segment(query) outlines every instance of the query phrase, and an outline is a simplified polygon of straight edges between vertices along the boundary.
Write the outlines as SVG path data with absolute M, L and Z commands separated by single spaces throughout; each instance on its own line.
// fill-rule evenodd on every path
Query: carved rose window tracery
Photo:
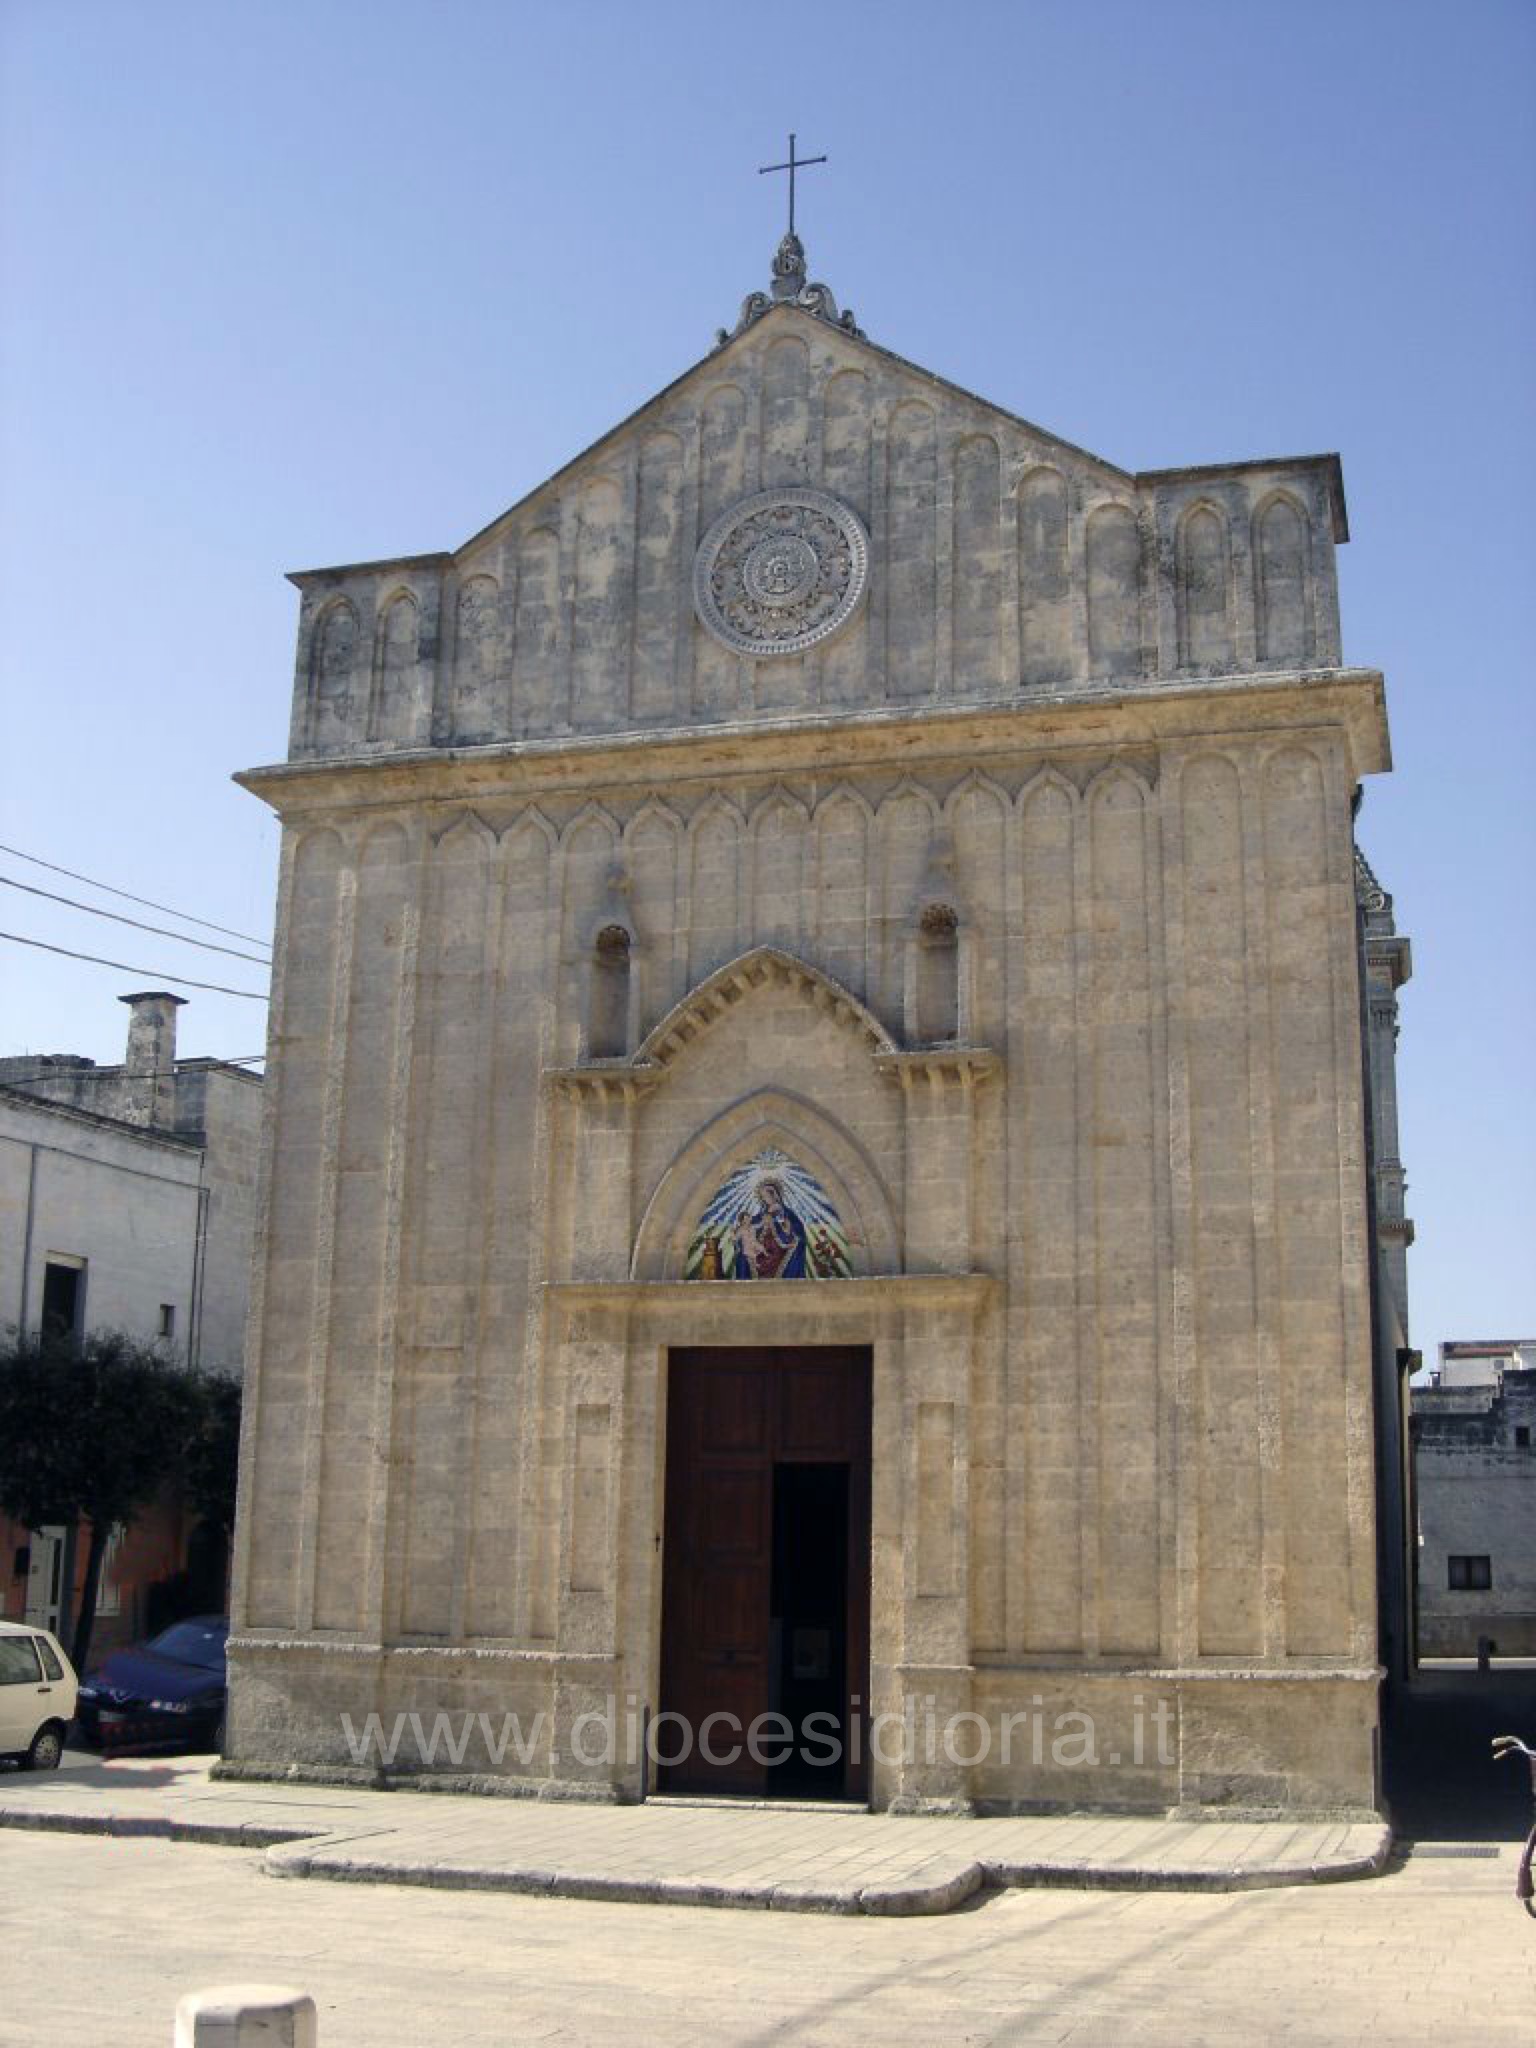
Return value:
M 733 651 L 758 657 L 797 654 L 827 639 L 851 619 L 863 597 L 868 576 L 869 538 L 854 512 L 827 493 L 806 489 L 765 491 L 736 503 L 709 529 L 697 552 L 694 581 L 695 608 L 706 630 Z

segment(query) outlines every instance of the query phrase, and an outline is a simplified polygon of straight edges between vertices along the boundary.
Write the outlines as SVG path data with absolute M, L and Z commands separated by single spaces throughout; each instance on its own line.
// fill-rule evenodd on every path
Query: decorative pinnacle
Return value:
M 796 136 L 791 132 L 789 158 L 782 164 L 760 167 L 760 176 L 781 171 L 789 172 L 789 225 L 772 259 L 770 291 L 749 293 L 734 329 L 717 329 L 717 348 L 747 328 L 775 305 L 792 304 L 860 338 L 864 338 L 849 308 L 839 312 L 833 294 L 825 284 L 808 281 L 805 249 L 795 230 L 795 172 L 803 167 L 827 162 L 827 157 L 798 158 L 795 151 Z
M 775 300 L 793 299 L 806 284 L 807 272 L 804 247 L 792 229 L 783 237 L 773 258 L 771 292 Z

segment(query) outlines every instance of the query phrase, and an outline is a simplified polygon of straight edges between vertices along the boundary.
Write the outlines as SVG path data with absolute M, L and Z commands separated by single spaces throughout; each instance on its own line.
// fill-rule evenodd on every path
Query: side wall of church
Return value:
M 1367 1281 L 1348 744 L 1301 709 L 1293 731 L 1245 729 L 1230 707 L 1199 736 L 988 757 L 987 770 L 856 758 L 832 773 L 688 778 L 657 761 L 619 787 L 521 797 L 489 781 L 473 805 L 408 792 L 285 829 L 266 1220 L 259 1249 L 237 1617 L 235 1755 L 345 1763 L 339 1711 L 550 1705 L 571 1657 L 608 1658 L 606 1683 L 648 1694 L 656 1610 L 664 1344 L 596 1322 L 557 1343 L 550 1287 L 676 1278 L 675 1235 L 644 1249 L 706 1133 L 763 1130 L 811 1148 L 845 1205 L 857 1274 L 984 1275 L 992 1290 L 954 1359 L 916 1317 L 891 1359 L 876 1346 L 876 1575 L 906 1588 L 877 1624 L 877 1655 L 975 1671 L 974 1705 L 990 1717 L 1091 1680 L 1123 1719 L 1137 1669 L 1193 1685 L 1179 1763 L 1101 1777 L 1092 1795 L 1158 1803 L 1206 1794 L 1273 1804 L 1369 1804 L 1374 1628 Z M 901 1073 L 891 1057 L 924 1043 L 912 959 L 924 910 L 950 908 L 960 927 L 953 1040 L 993 1057 L 976 1079 Z M 623 1075 L 621 1065 L 708 976 L 763 945 L 836 981 L 863 1014 L 768 971 Z M 593 1045 L 597 936 L 617 924 L 631 940 L 620 1044 Z M 980 1769 L 969 1792 L 993 1800 L 1082 1797 L 1082 1782 L 1024 1762 Z M 1338 1677 L 1334 1690 L 1275 1686 L 1263 1710 L 1294 1729 L 1283 1768 L 1237 1677 L 1252 1668 Z M 883 1430 L 892 1471 L 914 1457 L 912 1490 L 879 1479 Z M 802 388 L 786 370 L 785 436 Z
M 1159 679 L 1328 667 L 1338 662 L 1336 466 L 1327 457 L 1133 477 L 810 319 L 783 312 L 689 377 L 458 553 L 304 575 L 292 732 L 294 757 L 453 746 L 893 705 L 979 701 L 1148 684 Z M 855 510 L 871 535 L 870 598 L 858 618 L 829 644 L 796 657 L 755 664 L 716 643 L 694 617 L 690 581 L 695 548 L 714 520 L 747 492 L 805 484 L 833 493 Z

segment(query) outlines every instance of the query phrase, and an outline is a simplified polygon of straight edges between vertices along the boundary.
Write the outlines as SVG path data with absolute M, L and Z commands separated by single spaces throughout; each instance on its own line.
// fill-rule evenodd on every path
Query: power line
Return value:
M 87 884 L 123 899 L 173 915 L 184 921 L 259 945 L 265 945 L 266 941 L 258 936 L 244 933 L 179 911 L 150 899 L 146 899 L 27 853 L 20 849 L 0 844 L 0 852 L 21 858 L 29 863 Z
M 178 985 L 265 1002 L 269 1000 L 267 994 L 236 989 L 225 985 L 211 984 L 155 969 L 146 969 L 0 930 L 0 939 L 33 947 L 74 959 L 107 966 L 117 971 L 147 978 L 172 982 Z
M 0 875 L 0 884 L 95 915 L 159 935 L 171 937 L 174 941 L 266 966 L 271 964 L 268 955 L 254 955 L 140 921 L 103 908 L 82 903 L 75 899 Z

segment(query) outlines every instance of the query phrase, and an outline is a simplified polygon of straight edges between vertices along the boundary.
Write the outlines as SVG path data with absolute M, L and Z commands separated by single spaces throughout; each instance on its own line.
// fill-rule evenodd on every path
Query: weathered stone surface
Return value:
M 988 1760 L 875 1762 L 875 1804 L 1361 1810 L 1374 1803 L 1375 1638 L 1368 1263 L 1351 802 L 1359 778 L 1388 766 L 1380 676 L 1338 667 L 1332 555 L 1343 512 L 1332 458 L 1131 477 L 798 310 L 774 309 L 457 555 L 305 577 L 292 762 L 245 778 L 285 819 L 268 1207 L 259 1257 L 237 1604 L 231 1751 L 248 1763 L 346 1764 L 342 1714 L 519 1715 L 538 1739 L 495 1763 L 480 1730 L 453 1767 L 641 1796 L 639 1768 L 586 1768 L 568 1733 L 604 1697 L 656 1705 L 667 1351 L 670 1345 L 858 1343 L 874 1347 L 871 1700 L 982 1719 Z M 696 541 L 736 499 L 776 485 L 838 493 L 871 535 L 868 600 L 826 645 L 785 660 L 732 657 L 693 616 L 688 585 Z M 848 1230 L 853 1279 L 720 1288 L 681 1279 L 688 1240 L 722 1175 L 769 1146 L 810 1158 Z M 1092 1715 L 1094 1759 L 1000 1752 L 1008 1717 Z M 337 684 L 345 648 L 384 649 L 367 704 Z
M 291 752 L 297 758 L 678 726 L 700 716 L 744 718 L 851 703 L 1008 701 L 1024 690 L 1071 695 L 1102 679 L 1326 668 L 1340 659 L 1333 545 L 1347 534 L 1337 460 L 1310 457 L 1130 474 L 793 306 L 778 306 L 456 552 L 304 572 Z M 833 640 L 764 667 L 720 646 L 699 625 L 688 599 L 695 546 L 718 517 L 750 493 L 810 489 L 832 493 L 870 532 L 870 604 Z

